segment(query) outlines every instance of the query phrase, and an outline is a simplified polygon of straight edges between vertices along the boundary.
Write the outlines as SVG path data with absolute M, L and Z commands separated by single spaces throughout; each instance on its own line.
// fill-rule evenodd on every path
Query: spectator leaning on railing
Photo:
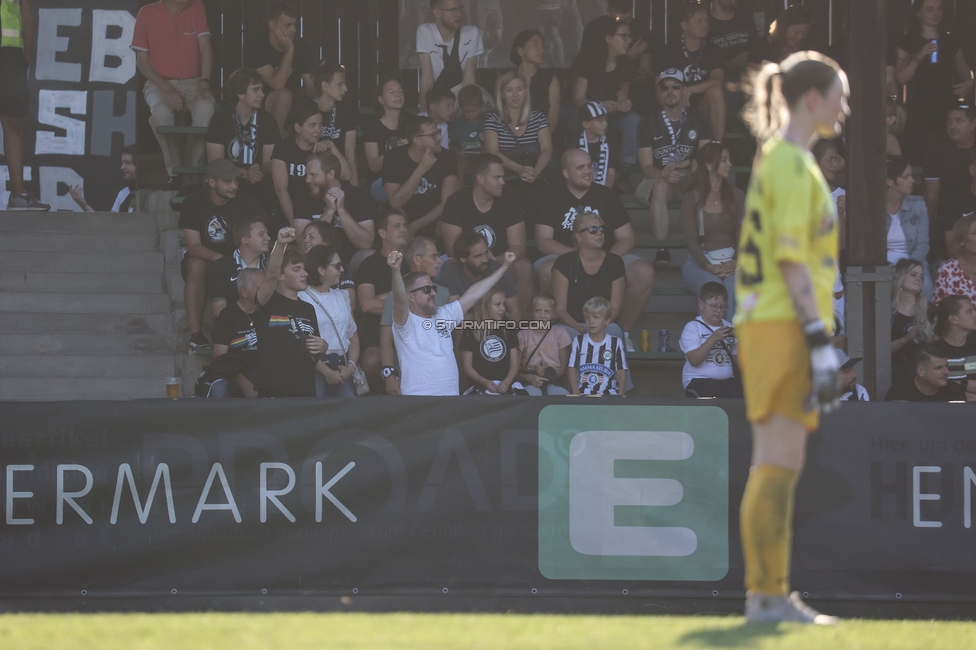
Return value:
M 502 267 L 486 278 L 476 283 L 459 299 L 439 308 L 435 304 L 436 289 L 429 275 L 423 272 L 411 273 L 404 278 L 399 273 L 403 255 L 398 252 L 392 252 L 387 260 L 391 269 L 394 301 L 393 320 L 393 334 L 402 374 L 401 391 L 403 395 L 457 395 L 459 391 L 458 369 L 453 346 L 452 332 L 470 308 L 487 293 L 514 261 L 514 253 L 506 253 Z

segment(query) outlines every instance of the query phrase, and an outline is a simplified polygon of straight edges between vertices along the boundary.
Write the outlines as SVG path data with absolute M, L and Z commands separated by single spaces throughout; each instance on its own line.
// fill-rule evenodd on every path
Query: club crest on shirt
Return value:
M 437 188 L 437 184 L 429 182 L 426 177 L 422 177 L 414 193 L 416 195 L 422 195 L 426 193 L 430 190 Z
M 489 335 L 481 342 L 480 351 L 484 359 L 490 362 L 497 362 L 503 359 L 507 352 L 507 347 L 502 339 L 495 335 Z
M 224 220 L 214 214 L 210 219 L 207 225 L 207 236 L 210 241 L 216 243 L 222 243 L 226 241 L 227 237 L 227 227 Z
M 560 226 L 565 230 L 574 230 L 575 221 L 579 213 L 592 213 L 599 216 L 600 214 L 599 210 L 587 205 L 588 206 L 572 207 L 571 206 L 564 216 Z
M 497 240 L 496 232 L 488 224 L 483 224 L 474 227 L 474 231 L 484 236 L 487 241 L 488 248 L 492 250 Z
M 604 361 L 605 361 L 609 362 L 612 358 L 612 352 L 609 350 L 605 350 L 602 355 Z

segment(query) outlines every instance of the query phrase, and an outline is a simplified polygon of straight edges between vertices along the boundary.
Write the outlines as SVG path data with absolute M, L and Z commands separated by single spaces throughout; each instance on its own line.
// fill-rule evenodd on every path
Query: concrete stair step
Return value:
M 89 356 L 93 355 L 116 356 L 139 355 L 146 356 L 175 354 L 173 336 L 130 334 L 114 334 L 108 335 L 69 333 L 19 334 L 7 334 L 0 338 L 0 355 L 78 355 Z
M 33 271 L 50 272 L 122 273 L 162 273 L 164 269 L 164 258 L 162 252 L 114 252 L 110 255 L 76 251 L 49 252 L 28 250 L 26 251 L 6 252 L 0 256 L 0 273 L 8 271 L 29 272 Z
M 106 213 L 96 212 L 92 213 L 76 212 L 5 212 L 0 222 L 0 232 L 61 232 L 125 234 L 144 233 L 155 233 L 157 229 L 156 216 L 152 213 Z
M 46 252 L 65 251 L 75 251 L 92 253 L 139 252 L 156 252 L 158 238 L 156 233 L 72 233 L 50 232 L 22 232 L 5 232 L 0 239 L 0 251 L 13 251 L 42 250 Z
M 0 334 L 6 335 L 22 333 L 29 334 L 55 333 L 62 334 L 74 333 L 82 334 L 116 335 L 127 334 L 173 336 L 172 317 L 168 314 L 84 313 L 22 313 L 0 313 Z
M 171 306 L 170 297 L 161 293 L 156 295 L 134 294 L 116 294 L 36 293 L 5 292 L 0 294 L 0 312 L 31 312 L 44 314 L 53 313 L 106 313 L 145 314 L 169 314 Z
M 25 354 L 23 355 L 0 355 L 0 377 L 9 378 L 127 378 L 156 378 L 160 382 L 167 376 L 175 375 L 176 360 L 173 355 L 135 356 L 85 356 Z
M 129 378 L 19 378 L 0 378 L 0 400 L 23 401 L 111 400 L 158 398 L 165 398 L 164 377 Z
M 100 293 L 159 293 L 165 290 L 163 273 L 101 273 L 69 272 L 54 273 L 36 272 L 10 272 L 0 272 L 0 291 L 23 292 L 40 292 L 44 293 L 55 292 Z

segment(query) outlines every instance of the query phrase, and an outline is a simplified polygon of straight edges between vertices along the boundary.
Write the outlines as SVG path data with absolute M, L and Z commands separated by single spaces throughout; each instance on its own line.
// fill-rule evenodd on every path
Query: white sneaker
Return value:
M 633 344 L 630 338 L 629 333 L 625 332 L 624 335 L 624 339 L 625 351 L 629 353 L 634 353 L 635 349 Z
M 745 610 L 745 618 L 747 623 L 767 623 L 790 622 L 819 625 L 835 625 L 838 621 L 837 617 L 821 614 L 803 602 L 798 592 L 794 591 L 789 596 L 773 596 L 765 594 L 754 593 L 747 596 Z

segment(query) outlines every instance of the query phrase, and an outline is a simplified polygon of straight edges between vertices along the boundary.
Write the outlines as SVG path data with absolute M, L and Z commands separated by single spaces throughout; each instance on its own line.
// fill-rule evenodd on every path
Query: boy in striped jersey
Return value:
M 569 360 L 568 372 L 571 395 L 577 396 L 582 395 L 593 396 L 614 395 L 625 396 L 628 370 L 623 342 L 621 338 L 605 333 L 610 320 L 611 312 L 611 303 L 601 296 L 591 298 L 584 304 L 583 313 L 587 331 L 574 338 Z

